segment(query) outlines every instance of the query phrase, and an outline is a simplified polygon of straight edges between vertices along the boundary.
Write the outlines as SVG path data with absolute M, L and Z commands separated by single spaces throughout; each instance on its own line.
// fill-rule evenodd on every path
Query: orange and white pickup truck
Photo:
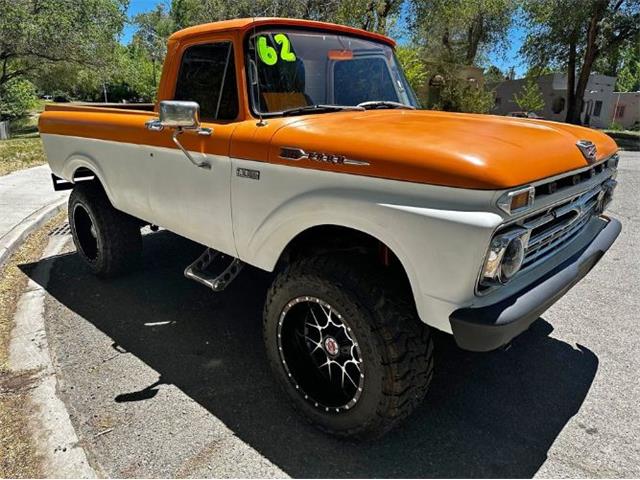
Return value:
M 384 433 L 408 415 L 424 398 L 433 374 L 432 328 L 451 333 L 461 349 L 490 351 L 510 342 L 574 285 L 598 262 L 620 233 L 620 222 L 603 215 L 616 186 L 617 146 L 607 135 L 588 129 L 549 121 L 421 110 L 394 54 L 394 41 L 383 36 L 349 27 L 303 20 L 262 18 L 233 20 L 192 27 L 171 35 L 156 105 L 128 106 L 49 105 L 38 122 L 56 188 L 73 188 L 69 202 L 69 219 L 77 252 L 97 276 L 112 276 L 132 267 L 142 248 L 141 226 L 160 226 L 203 245 L 204 254 L 185 269 L 185 275 L 217 291 L 223 290 L 247 264 L 273 273 L 273 282 L 264 304 L 264 335 L 267 353 L 276 378 L 299 411 L 323 430 L 340 436 L 369 437 Z

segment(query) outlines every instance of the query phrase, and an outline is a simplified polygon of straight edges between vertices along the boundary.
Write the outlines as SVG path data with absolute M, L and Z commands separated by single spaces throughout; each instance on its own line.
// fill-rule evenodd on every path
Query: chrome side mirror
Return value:
M 199 115 L 199 103 L 191 101 L 177 101 L 171 100 L 169 101 L 161 101 L 159 107 L 159 122 L 163 127 L 172 128 L 195 129 L 199 128 L 200 124 Z
M 172 128 L 180 130 L 197 130 L 198 135 L 210 136 L 213 130 L 207 128 L 200 127 L 199 110 L 199 106 L 198 102 L 188 101 L 166 100 L 168 101 L 161 101 L 159 105 L 159 119 L 153 119 L 146 122 L 147 129 L 154 131 L 161 131 L 165 128 Z
M 183 147 L 178 138 L 185 130 L 195 130 L 199 135 L 208 136 L 212 135 L 212 129 L 208 128 L 204 128 L 200 126 L 199 111 L 199 103 L 191 101 L 186 101 L 166 100 L 159 103 L 159 119 L 154 119 L 150 120 L 145 123 L 146 128 L 151 131 L 162 131 L 165 127 L 174 129 L 172 138 L 174 142 L 191 162 L 196 166 L 207 169 L 211 169 L 211 164 L 205 160 L 200 162 L 194 159 L 190 152 Z

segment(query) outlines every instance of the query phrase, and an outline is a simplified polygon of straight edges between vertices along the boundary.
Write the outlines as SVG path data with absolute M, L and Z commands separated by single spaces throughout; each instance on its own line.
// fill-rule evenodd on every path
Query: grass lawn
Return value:
M 46 161 L 43 150 L 42 143 L 37 130 L 37 112 L 27 120 L 16 126 L 11 125 L 11 139 L 0 141 L 0 175 L 5 175 L 14 171 L 44 164 Z

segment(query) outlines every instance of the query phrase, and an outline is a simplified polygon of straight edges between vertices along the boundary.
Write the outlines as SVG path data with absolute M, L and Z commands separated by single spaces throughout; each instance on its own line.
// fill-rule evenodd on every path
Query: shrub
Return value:
M 37 100 L 35 88 L 32 83 L 26 80 L 11 80 L 0 87 L 0 120 L 14 120 L 26 117 L 31 110 L 35 108 L 37 104 Z

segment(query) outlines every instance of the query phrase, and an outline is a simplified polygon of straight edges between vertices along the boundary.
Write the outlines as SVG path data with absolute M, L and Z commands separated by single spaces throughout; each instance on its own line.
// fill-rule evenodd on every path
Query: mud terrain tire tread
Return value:
M 142 239 L 139 221 L 133 217 L 114 208 L 100 185 L 92 182 L 77 184 L 73 189 L 69 199 L 68 210 L 69 222 L 72 234 L 78 253 L 96 276 L 103 278 L 112 278 L 130 271 L 138 266 L 142 249 Z M 79 241 L 73 219 L 73 212 L 77 204 L 81 204 L 89 214 L 96 229 L 98 238 L 97 257 L 94 261 L 85 256 L 79 246 Z
M 321 283 L 344 294 L 358 305 L 359 309 L 369 320 L 372 334 L 369 339 L 376 343 L 376 350 L 381 356 L 380 364 L 374 367 L 382 370 L 383 388 L 376 407 L 367 413 L 361 423 L 346 429 L 337 429 L 320 422 L 310 414 L 304 399 L 288 385 L 284 376 L 278 376 L 281 385 L 290 398 L 294 407 L 303 414 L 308 421 L 325 432 L 337 436 L 367 439 L 379 437 L 396 426 L 419 406 L 426 394 L 433 375 L 433 345 L 429 328 L 418 319 L 412 300 L 387 287 L 387 282 L 379 270 L 371 268 L 366 261 L 340 256 L 323 255 L 304 259 L 290 265 L 277 275 L 267 295 L 264 314 L 264 336 L 270 364 L 274 371 L 283 370 L 279 360 L 277 345 L 269 344 L 273 336 L 268 334 L 273 329 L 282 308 L 282 298 L 286 302 L 292 298 L 288 293 L 295 286 L 310 280 L 315 284 Z

